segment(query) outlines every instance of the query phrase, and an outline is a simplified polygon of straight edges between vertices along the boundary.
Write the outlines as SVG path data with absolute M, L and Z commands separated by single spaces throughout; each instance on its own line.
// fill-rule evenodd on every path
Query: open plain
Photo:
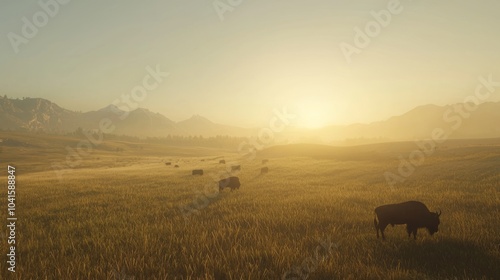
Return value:
M 171 147 L 112 141 L 83 158 L 79 166 L 67 171 L 59 179 L 49 163 L 64 159 L 60 144 L 74 144 L 78 139 L 40 135 L 36 140 L 23 134 L 2 134 L 3 138 L 16 139 L 17 144 L 1 150 L 2 170 L 7 163 L 16 166 L 18 227 L 17 232 L 18 267 L 15 274 L 9 275 L 4 261 L 0 265 L 4 278 L 13 276 L 17 279 L 377 279 L 493 279 L 499 275 L 500 247 L 500 143 L 499 139 L 479 140 L 451 140 L 440 146 L 405 181 L 389 186 L 384 176 L 387 171 L 396 172 L 400 163 L 399 155 L 406 155 L 417 147 L 412 142 L 340 147 L 302 144 L 272 147 L 258 153 L 255 159 L 240 156 L 227 150 L 181 147 Z M 433 211 L 440 209 L 442 213 L 439 232 L 431 237 L 424 229 L 420 229 L 416 241 L 408 238 L 404 226 L 387 227 L 385 242 L 376 238 L 373 209 L 378 205 L 408 200 L 421 200 Z M 242 187 L 236 191 L 225 190 L 219 193 L 217 181 L 235 163 L 241 164 L 241 171 L 231 174 L 240 177 Z M 191 170 L 199 168 L 205 171 L 204 176 L 191 176 Z M 263 165 L 269 167 L 269 174 L 259 174 Z M 1 252 L 7 252 L 7 242 L 1 242 Z M 180 168 L 164 165 L 166 161 L 178 164 Z M 6 220 L 6 211 L 1 211 L 1 219 Z M 8 181 L 3 171 L 0 181 Z M 135 145 L 142 145 L 140 150 L 132 149 Z M 219 164 L 221 156 L 227 164 Z M 270 162 L 262 164 L 263 157 Z

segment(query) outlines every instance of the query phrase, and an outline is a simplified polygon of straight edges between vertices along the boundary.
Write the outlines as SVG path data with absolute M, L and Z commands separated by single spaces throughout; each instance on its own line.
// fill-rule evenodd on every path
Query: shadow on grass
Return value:
M 457 278 L 490 279 L 497 279 L 500 274 L 500 257 L 488 254 L 487 249 L 471 242 L 453 239 L 425 239 L 416 241 L 410 240 L 395 244 L 383 244 L 378 249 L 376 253 L 382 265 L 389 265 L 395 267 L 399 265 L 403 268 L 423 273 L 431 277 L 452 279 Z

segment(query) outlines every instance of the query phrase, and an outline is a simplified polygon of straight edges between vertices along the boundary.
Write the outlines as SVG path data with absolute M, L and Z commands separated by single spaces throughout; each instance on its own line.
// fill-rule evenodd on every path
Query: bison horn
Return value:
M 440 212 L 437 212 L 438 218 L 441 214 L 441 210 L 439 209 L 438 211 Z

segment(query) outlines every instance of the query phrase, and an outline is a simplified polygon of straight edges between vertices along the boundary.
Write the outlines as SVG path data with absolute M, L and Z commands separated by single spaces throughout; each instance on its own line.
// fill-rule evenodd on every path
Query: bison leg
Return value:
M 386 223 L 384 223 L 380 222 L 379 224 L 380 232 L 381 230 L 382 239 L 385 240 L 385 238 L 384 231 L 388 224 Z
M 409 239 L 411 236 L 411 232 L 412 234 L 413 230 L 409 224 L 408 223 L 406 229 L 407 231 Z
M 379 230 L 382 236 L 382 239 L 385 240 L 385 238 L 384 231 L 388 224 L 386 221 L 379 221 L 381 220 L 377 218 L 379 218 L 378 215 L 374 218 L 374 222 L 375 228 L 377 232 L 377 238 L 379 238 Z
M 413 225 L 407 224 L 407 230 L 408 236 L 410 239 L 412 232 L 415 240 L 416 240 L 416 236 L 418 228 L 417 226 Z

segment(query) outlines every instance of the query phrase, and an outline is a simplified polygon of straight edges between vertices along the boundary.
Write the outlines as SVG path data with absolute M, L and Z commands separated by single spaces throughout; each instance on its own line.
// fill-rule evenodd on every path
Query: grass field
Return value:
M 383 172 L 397 170 L 399 162 L 398 155 L 407 155 L 417 147 L 412 143 L 382 144 L 340 148 L 304 145 L 274 147 L 264 151 L 254 160 L 240 160 L 237 154 L 215 149 L 145 146 L 140 150 L 129 148 L 133 143 L 109 142 L 109 149 L 96 149 L 76 168 L 66 173 L 60 181 L 50 167 L 51 162 L 65 159 L 64 146 L 76 143 L 76 139 L 41 137 L 43 141 L 11 134 L 23 144 L 33 141 L 33 145 L 4 146 L 0 154 L 1 182 L 7 182 L 6 171 L 8 162 L 16 166 L 17 192 L 17 265 L 15 273 L 8 272 L 6 261 L 0 263 L 2 279 L 500 279 L 500 140 L 470 141 L 448 140 L 405 180 L 389 188 Z M 433 211 L 442 209 L 440 231 L 431 237 L 424 229 L 420 229 L 416 241 L 408 238 L 404 226 L 387 227 L 385 241 L 377 240 L 373 224 L 374 208 L 382 204 L 401 202 L 408 200 L 421 200 Z M 240 163 L 243 169 L 234 175 L 239 176 L 242 184 L 239 190 L 218 192 L 216 180 L 225 172 L 226 165 L 217 163 L 221 155 L 230 163 Z M 7 222 L 6 192 L 2 191 L 0 218 Z M 261 158 L 268 158 L 269 173 L 260 175 Z M 5 229 L 1 244 L 1 254 L 8 254 Z M 191 176 L 191 169 L 202 168 L 206 173 L 202 176 Z M 178 162 L 181 167 L 165 166 L 164 161 Z M 122 153 L 112 152 L 115 146 L 125 147 Z

